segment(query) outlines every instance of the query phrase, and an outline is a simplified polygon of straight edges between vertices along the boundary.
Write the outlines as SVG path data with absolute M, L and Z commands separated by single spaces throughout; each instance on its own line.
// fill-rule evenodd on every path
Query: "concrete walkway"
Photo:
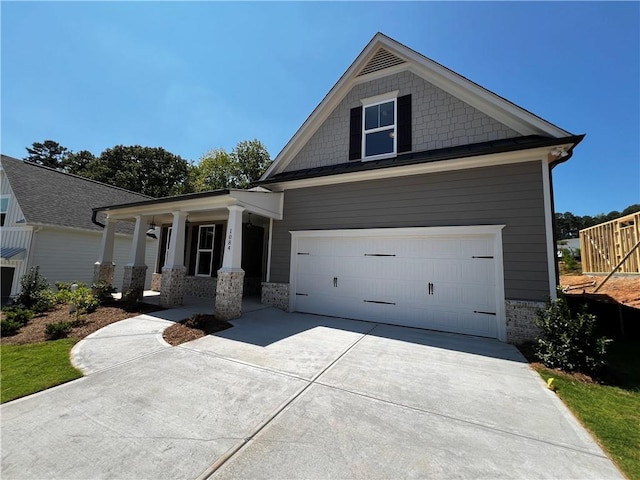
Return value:
M 286 313 L 257 304 L 255 309 L 234 322 L 234 328 L 174 348 L 162 343 L 160 331 L 184 312 L 170 311 L 113 324 L 80 343 L 73 357 L 89 374 L 81 379 L 2 406 L 2 479 L 83 478 L 181 479 L 186 478 L 533 478 L 622 478 L 620 473 L 558 399 L 530 369 L 516 349 L 498 341 L 319 316 Z

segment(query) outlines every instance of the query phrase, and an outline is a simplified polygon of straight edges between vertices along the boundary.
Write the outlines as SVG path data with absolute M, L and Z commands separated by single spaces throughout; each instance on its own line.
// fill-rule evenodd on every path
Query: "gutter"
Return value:
M 97 220 L 97 215 L 99 210 L 95 209 L 93 209 L 92 218 L 91 220 L 93 224 L 94 224 L 104 229 L 106 225 L 102 223 Z M 157 236 L 155 234 L 151 233 L 146 233 L 146 237 L 147 236 L 155 240 L 157 240 Z

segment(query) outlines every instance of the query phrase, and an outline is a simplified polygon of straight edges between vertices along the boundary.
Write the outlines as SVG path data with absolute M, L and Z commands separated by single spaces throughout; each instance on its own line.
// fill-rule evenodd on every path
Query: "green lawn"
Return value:
M 72 339 L 63 339 L 38 344 L 16 345 L 0 345 L 0 386 L 2 403 L 64 383 L 82 376 L 81 372 L 73 367 L 70 362 L 70 350 L 78 340 Z
M 543 368 L 538 369 L 540 374 L 546 381 L 549 377 L 554 377 L 558 395 L 594 436 L 626 475 L 631 479 L 640 480 L 640 345 L 636 343 L 613 343 L 609 357 L 612 385 L 603 385 L 582 382 Z

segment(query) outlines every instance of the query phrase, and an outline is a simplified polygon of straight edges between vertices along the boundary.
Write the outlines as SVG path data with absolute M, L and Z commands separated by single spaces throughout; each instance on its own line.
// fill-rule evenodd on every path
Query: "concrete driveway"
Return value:
M 67 479 L 114 478 L 156 479 L 223 478 L 622 478 L 621 474 L 543 382 L 532 372 L 514 347 L 492 340 L 302 314 L 286 314 L 276 309 L 260 307 L 234 322 L 236 327 L 175 348 L 162 343 L 160 332 L 178 315 L 173 310 L 112 325 L 79 343 L 73 357 L 89 374 L 84 378 L 2 406 L 2 479 L 61 478 Z

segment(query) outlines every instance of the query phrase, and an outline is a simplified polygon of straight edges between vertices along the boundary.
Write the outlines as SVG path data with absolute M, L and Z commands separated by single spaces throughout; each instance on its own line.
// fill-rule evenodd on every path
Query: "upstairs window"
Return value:
M 386 102 L 380 103 L 364 107 L 364 127 L 363 132 L 365 157 L 375 157 L 388 154 L 394 154 L 396 150 L 395 132 L 396 102 L 394 100 Z
M 362 106 L 350 109 L 350 122 L 349 160 L 373 160 L 393 157 L 399 153 L 409 152 L 412 148 L 411 131 L 411 95 L 397 97 L 398 91 L 392 92 L 361 100 Z

